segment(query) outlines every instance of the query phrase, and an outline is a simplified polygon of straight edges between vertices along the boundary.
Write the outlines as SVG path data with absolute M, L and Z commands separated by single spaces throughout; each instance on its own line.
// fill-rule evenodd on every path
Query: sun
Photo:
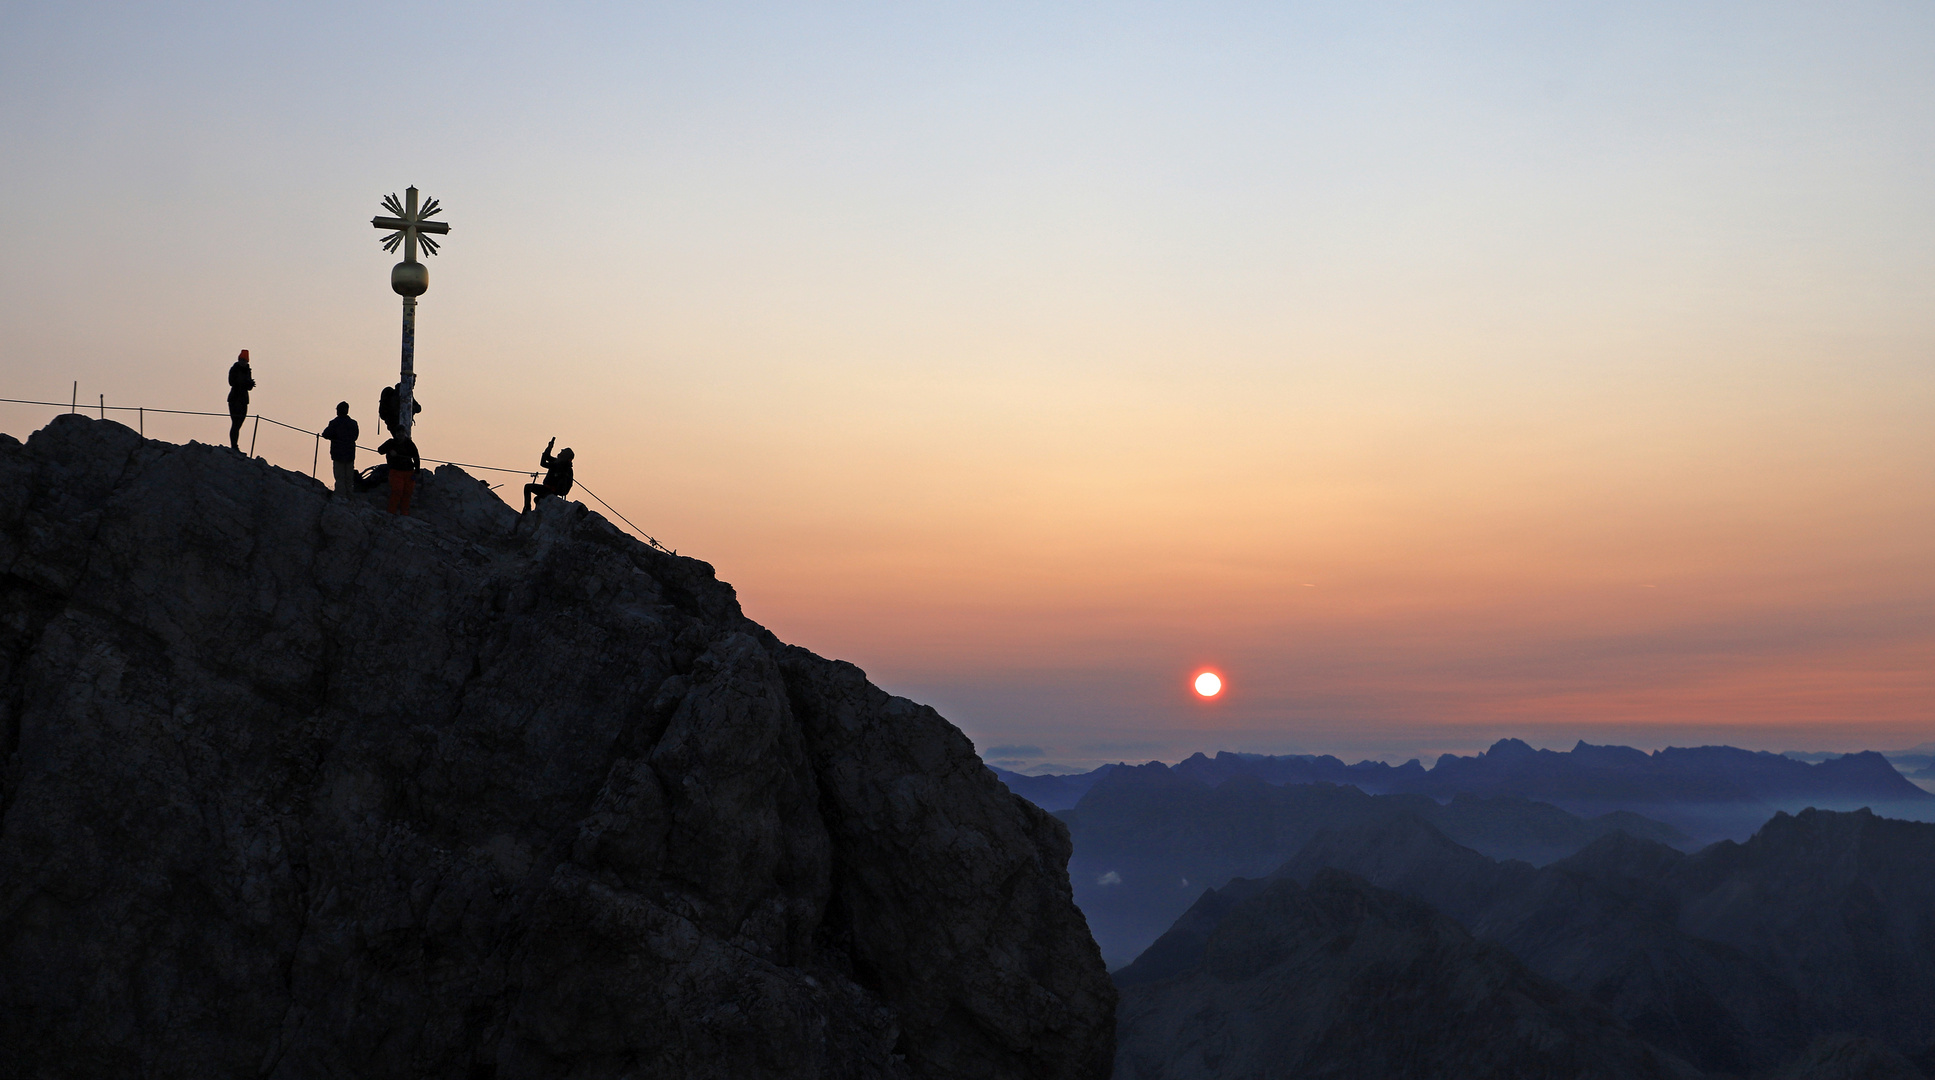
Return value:
M 1213 698 L 1220 694 L 1223 688 L 1222 678 L 1214 672 L 1204 671 L 1196 676 L 1194 683 L 1195 693 L 1204 698 Z

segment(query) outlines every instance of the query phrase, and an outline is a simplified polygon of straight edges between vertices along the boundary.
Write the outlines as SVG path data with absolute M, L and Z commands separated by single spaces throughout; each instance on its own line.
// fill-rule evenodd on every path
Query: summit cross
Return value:
M 414 330 L 416 298 L 428 290 L 428 270 L 417 258 L 420 245 L 425 256 L 438 254 L 439 243 L 426 234 L 443 235 L 449 233 L 449 223 L 427 220 L 442 211 L 437 199 L 429 199 L 420 206 L 418 189 L 411 185 L 400 202 L 393 192 L 381 204 L 392 216 L 374 216 L 371 225 L 391 232 L 380 241 L 386 251 L 395 252 L 401 245 L 405 260 L 392 268 L 392 289 L 404 298 L 398 409 L 398 428 L 407 438 L 413 425 L 414 405 Z
M 377 216 L 372 219 L 372 227 L 393 231 L 381 240 L 386 251 L 395 252 L 400 243 L 404 246 L 406 264 L 417 263 L 418 246 L 420 242 L 426 255 L 438 254 L 438 243 L 419 234 L 428 233 L 441 235 L 449 233 L 449 223 L 426 220 L 441 212 L 439 201 L 431 198 L 419 208 L 419 190 L 412 186 L 406 189 L 405 201 L 399 202 L 395 193 L 386 197 L 382 205 L 395 216 Z

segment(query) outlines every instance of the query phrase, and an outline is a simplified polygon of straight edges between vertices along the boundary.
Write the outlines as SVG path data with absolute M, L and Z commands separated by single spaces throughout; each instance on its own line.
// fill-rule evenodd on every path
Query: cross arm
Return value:
M 399 218 L 378 216 L 372 219 L 372 225 L 377 228 L 400 231 L 410 224 Z M 419 221 L 413 226 L 421 233 L 445 234 L 449 233 L 449 224 L 445 222 Z

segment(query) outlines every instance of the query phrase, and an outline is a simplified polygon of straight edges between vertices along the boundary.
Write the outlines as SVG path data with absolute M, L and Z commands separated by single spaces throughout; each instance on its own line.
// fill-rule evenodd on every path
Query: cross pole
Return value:
M 392 268 L 392 289 L 403 297 L 403 316 L 398 411 L 398 427 L 407 438 L 413 425 L 414 401 L 414 330 L 416 298 L 428 290 L 428 270 L 417 258 L 419 245 L 427 256 L 438 254 L 439 242 L 423 234 L 448 234 L 449 223 L 426 220 L 442 211 L 437 199 L 429 199 L 420 209 L 418 189 L 411 185 L 401 203 L 393 192 L 383 200 L 383 206 L 394 216 L 377 216 L 372 219 L 372 227 L 392 231 L 380 241 L 386 250 L 394 253 L 401 244 L 405 260 Z

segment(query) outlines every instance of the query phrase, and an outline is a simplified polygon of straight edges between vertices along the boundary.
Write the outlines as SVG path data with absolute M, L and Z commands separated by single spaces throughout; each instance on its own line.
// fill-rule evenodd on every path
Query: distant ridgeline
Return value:
M 1446 799 L 1458 794 L 1506 795 L 1543 800 L 1583 813 L 1658 805 L 1763 803 L 1772 807 L 1799 800 L 1826 803 L 1923 803 L 1935 809 L 1935 796 L 1904 778 L 1886 758 L 1873 751 L 1841 756 L 1815 764 L 1772 753 L 1721 746 L 1669 748 L 1651 753 L 1621 746 L 1596 746 L 1581 741 L 1569 752 L 1537 750 L 1518 739 L 1500 739 L 1488 751 L 1469 757 L 1445 754 L 1428 771 L 1415 759 L 1399 766 L 1368 760 L 1350 766 L 1331 755 L 1270 756 L 1221 752 L 1212 758 L 1199 753 L 1169 768 L 1172 773 L 1211 785 L 1242 775 L 1274 784 L 1345 783 L 1372 794 L 1411 793 Z M 1120 766 L 1108 765 L 1085 774 L 1028 776 L 995 769 L 1010 789 L 1050 811 L 1074 806 L 1097 781 Z
M 1902 777 L 1884 757 L 1871 751 L 1814 764 L 1725 746 L 1642 752 L 1582 743 L 1571 752 L 1540 751 L 1508 738 L 1475 757 L 1444 756 L 1428 771 L 1414 761 L 1396 767 L 1373 761 L 1348 766 L 1334 757 L 1198 754 L 1178 764 L 1112 765 L 1081 775 L 1030 777 L 996 771 L 1012 790 L 1056 812 L 1069 826 L 1074 849 L 1069 868 L 1075 896 L 1111 969 L 1127 963 L 1159 936 L 1207 888 L 1270 872 L 1326 830 L 1358 827 L 1412 815 L 1484 856 L 1541 865 L 1567 857 L 1614 831 L 1688 851 L 1718 839 L 1744 839 L 1780 811 L 1870 808 L 1894 818 L 1935 817 L 1935 797 Z

